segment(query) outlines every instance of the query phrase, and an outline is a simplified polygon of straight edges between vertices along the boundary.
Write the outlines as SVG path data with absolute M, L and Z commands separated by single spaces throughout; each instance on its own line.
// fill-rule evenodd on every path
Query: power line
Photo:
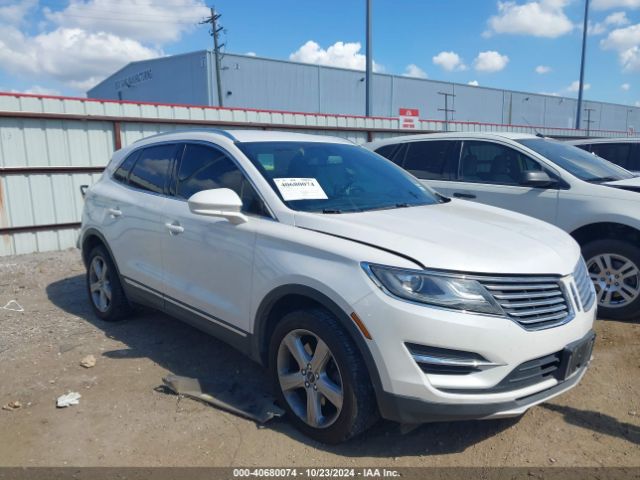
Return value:
M 218 21 L 221 17 L 221 14 L 217 13 L 213 7 L 210 10 L 210 16 L 202 20 L 199 24 L 211 24 L 210 33 L 213 39 L 214 48 L 215 66 L 216 81 L 218 102 L 218 106 L 223 107 L 223 101 L 221 79 L 221 50 L 225 44 L 219 44 L 219 38 L 220 32 L 223 31 L 223 27 L 218 25 Z
M 191 25 L 195 26 L 198 25 L 198 21 L 186 21 L 188 20 L 180 21 L 172 20 L 168 18 L 165 20 L 159 20 L 141 19 L 120 17 L 90 16 L 82 16 L 70 15 L 64 14 L 65 17 L 90 19 L 91 20 L 111 21 L 120 23 L 121 22 L 126 22 L 136 24 L 145 24 L 149 23 L 158 24 L 187 25 Z

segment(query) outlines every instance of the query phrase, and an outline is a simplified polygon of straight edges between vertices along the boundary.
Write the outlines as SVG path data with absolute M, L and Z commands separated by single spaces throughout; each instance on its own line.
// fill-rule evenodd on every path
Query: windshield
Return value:
M 391 162 L 359 146 L 331 143 L 305 142 L 257 142 L 237 144 L 257 168 L 288 207 L 300 211 L 330 213 L 341 213 L 436 204 L 442 200 L 436 194 L 422 185 L 419 181 Z
M 567 171 L 582 180 L 590 182 L 601 182 L 627 179 L 636 177 L 632 173 L 610 162 L 576 147 L 553 140 L 537 138 L 519 140 L 518 142 L 540 154 Z

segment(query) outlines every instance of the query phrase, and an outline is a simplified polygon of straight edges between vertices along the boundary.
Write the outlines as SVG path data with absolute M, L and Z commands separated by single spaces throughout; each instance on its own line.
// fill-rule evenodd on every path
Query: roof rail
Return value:
M 184 129 L 168 131 L 146 137 L 137 140 L 133 143 L 137 143 L 141 141 L 164 136 L 179 133 L 192 133 L 199 132 L 212 133 L 220 135 L 225 137 L 234 142 L 238 142 L 237 138 L 228 131 L 223 129 L 215 128 L 197 128 L 195 129 Z

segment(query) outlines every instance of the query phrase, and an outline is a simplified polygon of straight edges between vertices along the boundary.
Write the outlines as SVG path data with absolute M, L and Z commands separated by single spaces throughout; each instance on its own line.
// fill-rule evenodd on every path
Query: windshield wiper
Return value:
M 324 214 L 339 214 L 343 213 L 342 210 L 338 209 L 337 209 L 326 208 L 322 210 L 323 215 Z
M 587 180 L 588 182 L 593 183 L 599 183 L 619 180 L 618 178 L 611 176 L 607 176 L 605 177 L 595 177 Z

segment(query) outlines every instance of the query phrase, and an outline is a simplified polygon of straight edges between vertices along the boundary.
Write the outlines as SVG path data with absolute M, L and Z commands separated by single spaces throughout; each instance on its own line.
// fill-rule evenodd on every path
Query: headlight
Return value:
M 459 276 L 392 267 L 363 263 L 362 266 L 375 283 L 387 293 L 395 297 L 420 303 L 452 309 L 489 314 L 504 315 L 503 311 L 493 298 L 478 281 Z

